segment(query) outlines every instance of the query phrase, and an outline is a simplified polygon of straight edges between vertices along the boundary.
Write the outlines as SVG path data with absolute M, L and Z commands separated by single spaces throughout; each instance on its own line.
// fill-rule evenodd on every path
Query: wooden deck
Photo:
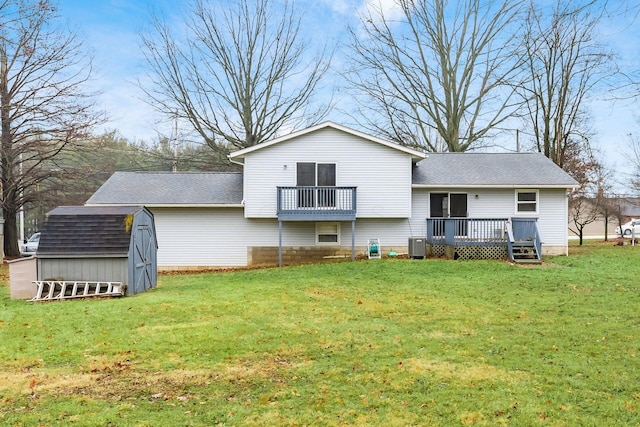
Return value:
M 354 221 L 356 214 L 356 187 L 318 186 L 312 187 L 296 186 L 294 187 L 277 187 L 277 213 L 279 221 Z
M 427 218 L 427 236 L 426 241 L 428 245 L 441 247 L 447 257 L 453 257 L 474 258 L 473 254 L 488 254 L 487 257 L 492 254 L 499 259 L 504 252 L 510 260 L 517 262 L 541 262 L 541 241 L 536 218 L 514 218 Z M 505 251 L 499 250 L 503 247 Z M 472 250 L 467 248 L 477 248 Z

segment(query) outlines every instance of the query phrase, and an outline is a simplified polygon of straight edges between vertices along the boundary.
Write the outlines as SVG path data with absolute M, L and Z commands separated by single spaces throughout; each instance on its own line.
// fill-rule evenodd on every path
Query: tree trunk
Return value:
M 4 228 L 4 253 L 6 257 L 19 257 L 20 255 L 18 244 L 17 212 L 5 209 L 3 209 L 4 221 L 5 219 Z
M 11 105 L 8 87 L 7 68 L 7 58 L 6 53 L 3 49 L 0 58 L 0 141 L 3 155 L 1 162 L 3 215 L 5 220 L 4 227 L 4 255 L 10 257 L 19 256 L 16 221 L 15 196 L 13 185 L 13 156 L 10 113 Z

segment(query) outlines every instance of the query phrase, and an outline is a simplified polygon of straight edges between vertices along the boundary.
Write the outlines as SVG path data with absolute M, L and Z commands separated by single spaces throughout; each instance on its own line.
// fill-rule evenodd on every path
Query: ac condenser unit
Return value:
M 426 255 L 426 242 L 425 238 L 421 237 L 410 237 L 408 243 L 408 249 L 409 257 L 414 258 L 418 258 L 423 259 Z

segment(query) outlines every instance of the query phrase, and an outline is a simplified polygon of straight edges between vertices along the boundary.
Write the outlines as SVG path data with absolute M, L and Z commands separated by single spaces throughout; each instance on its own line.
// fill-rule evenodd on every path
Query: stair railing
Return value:
M 531 241 L 536 249 L 536 256 L 538 260 L 542 260 L 542 243 L 539 228 L 537 222 L 537 218 L 512 218 L 511 221 L 513 223 L 512 228 L 514 239 L 514 243 L 517 241 Z
M 511 221 L 506 221 L 505 224 L 505 229 L 507 236 L 507 248 L 508 256 L 511 261 L 514 261 L 513 248 L 514 242 L 515 242 L 513 230 L 512 226 Z

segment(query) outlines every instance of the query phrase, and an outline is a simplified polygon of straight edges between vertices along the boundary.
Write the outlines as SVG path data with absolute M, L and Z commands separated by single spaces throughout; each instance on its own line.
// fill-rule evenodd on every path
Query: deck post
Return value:
M 355 261 L 355 220 L 356 219 L 352 220 L 352 227 L 351 246 L 351 257 L 352 261 Z
M 278 221 L 279 229 L 279 246 L 278 255 L 279 263 L 279 267 L 282 267 L 282 221 Z

